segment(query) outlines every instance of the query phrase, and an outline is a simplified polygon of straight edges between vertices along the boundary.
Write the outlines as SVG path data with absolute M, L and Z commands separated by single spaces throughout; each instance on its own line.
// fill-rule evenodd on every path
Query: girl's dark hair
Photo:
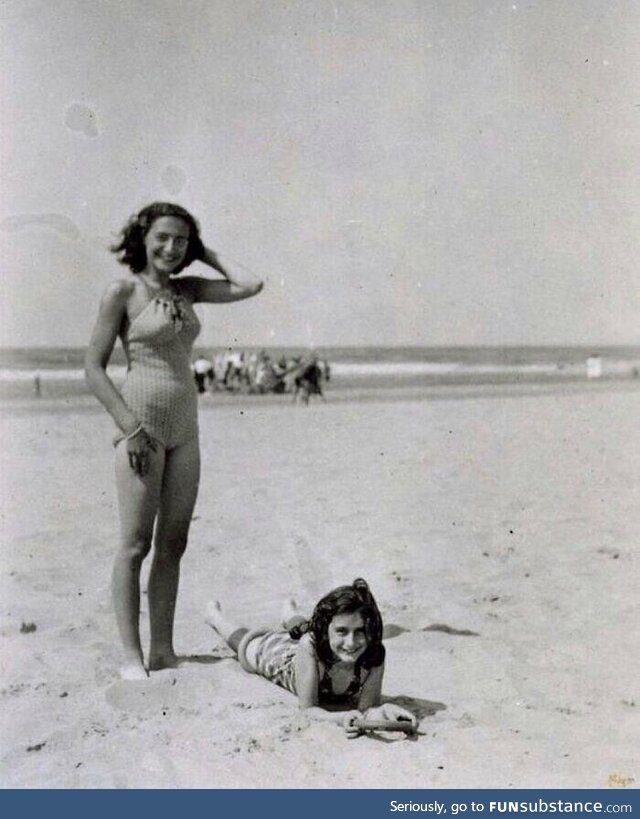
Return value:
M 307 631 L 311 632 L 317 656 L 325 666 L 330 666 L 336 661 L 329 644 L 328 629 L 333 617 L 340 614 L 361 613 L 368 642 L 367 648 L 358 660 L 358 664 L 366 669 L 381 665 L 385 656 L 385 650 L 382 641 L 383 623 L 378 607 L 365 579 L 357 578 L 351 586 L 341 586 L 328 593 L 316 604 L 311 620 L 294 627 L 290 632 L 292 639 L 298 639 Z
M 185 209 L 178 205 L 165 202 L 154 202 L 130 218 L 121 233 L 120 241 L 110 248 L 113 253 L 118 254 L 118 261 L 122 264 L 128 266 L 133 273 L 140 273 L 145 269 L 147 262 L 147 257 L 144 240 L 153 222 L 160 217 L 175 217 L 185 221 L 189 228 L 189 240 L 184 261 L 180 267 L 171 275 L 176 275 L 195 260 L 203 259 L 204 247 L 200 237 L 199 225 L 193 216 Z

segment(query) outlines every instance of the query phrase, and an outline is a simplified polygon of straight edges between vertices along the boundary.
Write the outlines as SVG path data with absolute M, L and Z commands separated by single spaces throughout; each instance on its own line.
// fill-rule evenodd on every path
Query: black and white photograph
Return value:
M 640 4 L 624 0 L 1 0 L 0 433 L 2 442 L 0 560 L 0 789 L 636 789 L 640 783 Z

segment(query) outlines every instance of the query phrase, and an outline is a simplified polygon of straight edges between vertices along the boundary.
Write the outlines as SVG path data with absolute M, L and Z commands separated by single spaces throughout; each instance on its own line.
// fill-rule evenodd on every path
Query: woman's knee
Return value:
M 155 541 L 155 555 L 161 559 L 174 560 L 180 560 L 187 548 L 188 536 L 188 532 L 183 531 L 172 533 L 157 533 Z
M 123 538 L 120 550 L 120 557 L 129 560 L 133 563 L 141 563 L 149 553 L 152 545 L 151 536 L 133 536 Z

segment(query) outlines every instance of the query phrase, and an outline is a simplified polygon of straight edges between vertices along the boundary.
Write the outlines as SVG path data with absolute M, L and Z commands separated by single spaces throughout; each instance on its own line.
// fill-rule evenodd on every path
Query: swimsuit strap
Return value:
M 170 285 L 167 293 L 160 295 L 161 291 L 153 291 L 143 277 L 141 281 L 152 301 L 162 304 L 165 308 L 169 308 L 169 313 L 175 332 L 179 333 L 182 328 L 185 315 L 183 302 L 187 301 L 181 293 L 177 293 Z
M 330 673 L 330 667 L 326 667 L 324 671 L 323 675 L 319 683 L 319 698 L 321 702 L 337 705 L 354 702 L 360 691 L 362 684 L 360 668 L 358 668 L 345 691 L 339 694 L 334 693 Z

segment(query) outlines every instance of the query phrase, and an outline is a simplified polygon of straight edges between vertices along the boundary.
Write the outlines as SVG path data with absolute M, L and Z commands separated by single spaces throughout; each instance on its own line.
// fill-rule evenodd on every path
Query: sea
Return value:
M 326 388 L 332 390 L 417 387 L 444 384 L 495 384 L 640 379 L 640 346 L 593 346 L 452 346 L 396 347 L 366 346 L 305 348 L 299 347 L 262 348 L 275 360 L 314 353 L 329 365 L 331 378 Z M 39 348 L 0 348 L 0 399 L 58 397 L 88 394 L 83 371 L 84 348 L 55 347 Z M 109 372 L 115 383 L 122 383 L 126 374 L 126 363 L 123 351 L 117 347 L 109 365 Z M 194 349 L 194 359 L 200 355 L 213 360 L 215 353 L 228 352 L 230 348 L 211 348 Z M 259 348 L 244 348 L 247 354 Z

